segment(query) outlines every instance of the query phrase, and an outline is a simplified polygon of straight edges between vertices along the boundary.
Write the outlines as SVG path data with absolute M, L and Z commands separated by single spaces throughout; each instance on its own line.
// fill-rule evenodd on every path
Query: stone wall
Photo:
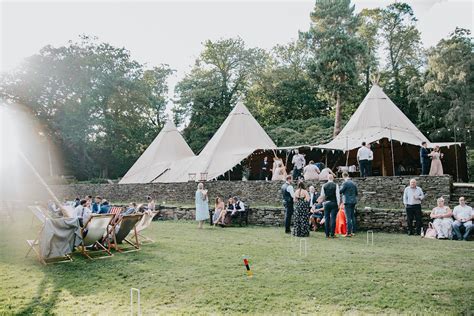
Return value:
M 406 232 L 406 214 L 404 209 L 392 209 L 368 208 L 358 208 L 356 212 L 356 223 L 357 229 L 364 230 L 369 230 L 389 232 Z M 249 224 L 264 226 L 284 226 L 284 208 L 272 208 L 260 207 L 251 209 L 249 215 Z M 194 220 L 195 209 L 190 207 L 181 207 L 159 206 L 160 211 L 159 218 L 166 220 Z M 423 227 L 427 227 L 429 220 L 429 212 L 423 212 Z
M 62 198 L 72 199 L 77 196 L 94 195 L 100 195 L 113 203 L 144 202 L 147 195 L 153 196 L 158 204 L 194 205 L 194 194 L 197 185 L 193 182 L 186 183 L 172 183 L 166 184 L 162 183 L 144 184 L 87 184 L 53 185 L 52 189 Z M 212 200 L 216 196 L 228 197 L 235 195 L 240 196 L 242 200 L 251 205 L 265 206 L 281 206 L 280 188 L 283 182 L 247 181 L 215 181 L 204 183 Z M 354 179 L 359 188 L 359 207 L 386 208 L 401 208 L 403 190 L 408 185 L 410 177 L 380 177 L 358 178 Z M 435 177 L 423 176 L 416 177 L 418 184 L 427 194 L 426 199 L 423 204 L 424 208 L 432 208 L 436 203 L 436 198 L 443 195 L 449 202 L 452 188 L 452 178 L 448 176 Z M 307 182 L 308 185 L 314 185 L 319 191 L 322 183 Z M 341 183 L 340 178 L 336 182 Z

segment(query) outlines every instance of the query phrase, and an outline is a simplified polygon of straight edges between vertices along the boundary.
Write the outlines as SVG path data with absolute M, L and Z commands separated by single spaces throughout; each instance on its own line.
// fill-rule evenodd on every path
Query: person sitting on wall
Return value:
M 452 226 L 453 222 L 452 217 L 452 213 L 451 209 L 447 206 L 445 206 L 445 202 L 443 197 L 437 198 L 437 207 L 433 208 L 431 212 L 430 216 L 433 220 L 433 226 L 437 233 L 437 239 L 451 239 L 452 235 Z
M 100 213 L 102 202 L 102 197 L 98 196 L 97 195 L 94 199 L 94 203 L 93 201 L 91 208 L 92 213 Z
M 235 196 L 233 199 L 234 203 L 234 208 L 231 214 L 231 217 L 234 218 L 240 218 L 241 221 L 245 213 L 245 206 L 243 202 L 241 201 L 239 197 Z
M 314 161 L 310 160 L 312 161 L 309 161 L 308 165 L 304 167 L 303 171 L 304 179 L 305 181 L 312 180 L 319 180 L 319 175 L 320 171 L 318 167 L 314 164 Z
M 465 203 L 465 198 L 460 196 L 459 201 L 459 205 L 454 208 L 453 213 L 455 220 L 452 225 L 453 226 L 453 230 L 458 240 L 467 240 L 473 225 L 472 226 L 472 221 L 474 218 L 474 210 L 470 206 Z M 461 227 L 464 227 L 465 229 L 464 235 L 461 234 Z
M 80 205 L 75 208 L 74 213 L 74 218 L 78 218 L 80 226 L 83 227 L 86 222 L 87 224 L 87 222 L 91 215 L 91 210 L 89 209 L 89 205 L 87 200 L 84 199 L 80 201 Z
M 319 180 L 322 181 L 328 181 L 329 177 L 329 175 L 331 175 L 335 178 L 337 177 L 330 168 L 325 167 L 323 163 L 323 168 L 320 173 L 319 176 Z
M 213 220 L 214 226 L 218 225 L 224 225 L 225 221 L 226 214 L 227 212 L 225 210 L 225 205 L 222 198 L 218 197 L 215 200 L 215 210 L 213 216 Z

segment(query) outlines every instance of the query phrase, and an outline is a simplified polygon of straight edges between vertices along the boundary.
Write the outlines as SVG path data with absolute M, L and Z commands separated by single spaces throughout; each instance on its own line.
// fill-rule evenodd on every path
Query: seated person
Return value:
M 94 203 L 93 201 L 91 208 L 92 213 L 100 213 L 102 202 L 102 198 L 100 196 L 96 196 L 94 199 Z
M 100 207 L 99 214 L 107 214 L 109 211 L 111 207 L 112 206 L 110 206 L 108 201 L 104 199 L 101 206 Z
M 132 214 L 136 212 L 137 206 L 135 202 L 131 202 L 133 203 L 130 203 L 128 207 L 122 214 L 123 215 L 128 215 Z
M 433 226 L 437 233 L 437 239 L 451 239 L 452 235 L 452 226 L 453 222 L 452 218 L 452 212 L 450 208 L 443 203 L 445 203 L 444 198 L 441 197 L 437 199 L 437 207 L 433 208 L 431 212 L 430 216 L 433 220 Z
M 215 201 L 215 210 L 213 216 L 213 222 L 215 227 L 217 224 L 221 224 L 224 225 L 225 221 L 226 213 L 225 209 L 225 205 L 222 199 L 223 198 L 217 197 Z
M 468 237 L 472 228 L 472 220 L 474 217 L 474 212 L 472 208 L 465 203 L 465 198 L 460 196 L 459 201 L 459 205 L 455 207 L 453 211 L 453 215 L 455 220 L 452 225 L 453 225 L 453 230 L 458 240 L 467 240 Z M 461 229 L 464 225 L 465 231 L 464 235 L 461 234 Z
M 304 180 L 319 180 L 319 175 L 320 171 L 318 167 L 316 166 L 312 160 L 308 163 L 308 165 L 304 167 L 303 172 L 304 176 Z
M 240 200 L 240 198 L 236 196 L 237 197 L 233 197 L 233 209 L 231 215 L 231 217 L 235 218 L 241 216 L 245 211 L 245 207 L 244 203 Z
M 87 222 L 91 215 L 92 214 L 89 208 L 88 207 L 87 200 L 84 199 L 80 201 L 80 205 L 75 208 L 74 213 L 74 217 L 79 219 L 79 223 L 82 228 L 86 222 L 87 224 Z
M 318 197 L 317 199 L 317 203 L 313 204 L 310 210 L 311 213 L 310 218 L 310 223 L 312 224 L 313 230 L 314 231 L 315 231 L 323 225 L 322 220 L 324 216 L 324 212 L 323 214 L 324 208 L 323 203 L 323 199 L 322 197 Z
M 336 178 L 336 176 L 332 171 L 330 168 L 323 168 L 320 173 L 319 176 L 319 180 L 322 181 L 327 181 L 329 175 L 333 175 L 334 178 Z
M 151 211 L 148 211 L 148 208 L 146 204 L 139 204 L 136 208 L 136 212 L 139 213 L 143 213 L 148 212 L 146 213 L 151 213 Z

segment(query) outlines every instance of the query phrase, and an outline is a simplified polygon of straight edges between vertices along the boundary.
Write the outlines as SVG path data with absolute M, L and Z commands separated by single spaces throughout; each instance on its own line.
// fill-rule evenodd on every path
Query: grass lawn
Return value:
M 0 223 L 0 314 L 106 314 L 123 315 L 129 312 L 130 287 L 141 288 L 142 310 L 144 314 L 209 314 L 274 314 L 307 313 L 312 314 L 367 313 L 468 314 L 474 312 L 474 242 L 440 241 L 402 235 L 374 233 L 374 246 L 366 246 L 366 234 L 361 232 L 351 239 L 326 240 L 322 233 L 312 234 L 308 240 L 308 257 L 299 257 L 299 242 L 283 233 L 283 229 L 255 227 L 226 229 L 206 227 L 200 232 L 194 222 L 154 222 L 147 235 L 155 239 L 156 243 L 143 246 L 140 252 L 120 254 L 108 259 L 89 261 L 76 254 L 72 263 L 62 263 L 43 267 L 32 257 L 25 259 L 26 246 L 17 214 L 15 223 Z M 247 279 L 241 255 L 250 255 L 254 278 Z M 26 223 L 29 228 L 31 218 L 28 213 Z

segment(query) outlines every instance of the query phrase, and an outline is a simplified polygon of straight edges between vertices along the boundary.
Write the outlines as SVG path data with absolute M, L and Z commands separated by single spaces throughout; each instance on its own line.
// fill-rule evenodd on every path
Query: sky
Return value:
M 309 15 L 314 5 L 314 1 L 301 0 L 273 1 L 266 0 L 258 1 L 232 1 L 228 0 L 214 1 L 136 1 L 122 2 L 109 0 L 99 1 L 79 1 L 67 0 L 52 2 L 33 0 L 27 2 L 0 0 L 1 28 L 1 71 L 11 70 L 25 58 L 38 52 L 41 47 L 50 44 L 54 46 L 66 45 L 68 41 L 77 39 L 80 34 L 92 35 L 115 46 L 127 48 L 134 59 L 151 67 L 161 64 L 168 64 L 177 71 L 169 81 L 171 95 L 174 86 L 191 68 L 202 49 L 202 43 L 206 40 L 240 36 L 248 46 L 270 49 L 277 44 L 284 44 L 297 38 L 298 30 L 307 30 L 310 22 Z M 473 3 L 469 0 L 407 0 L 414 10 L 424 46 L 428 48 L 453 31 L 457 26 L 473 30 Z M 355 0 L 356 12 L 366 8 L 382 7 L 394 2 L 383 0 Z

